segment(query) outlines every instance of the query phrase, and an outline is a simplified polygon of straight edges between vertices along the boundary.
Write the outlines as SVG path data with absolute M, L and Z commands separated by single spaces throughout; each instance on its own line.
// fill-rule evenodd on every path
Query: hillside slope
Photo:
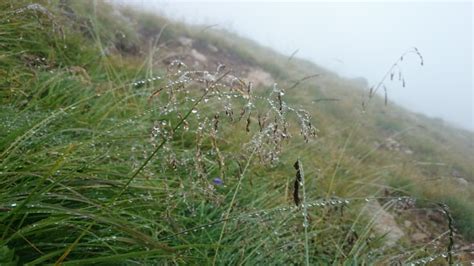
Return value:
M 146 12 L 112 6 L 96 1 L 25 1 L 0 1 L 0 170 L 0 264 L 133 264 L 137 263 L 236 264 L 351 264 L 424 263 L 447 264 L 471 261 L 474 218 L 473 133 L 453 128 L 440 121 L 404 110 L 378 94 L 372 95 L 362 82 L 346 79 L 308 61 L 279 54 L 251 41 L 211 27 L 184 25 Z M 400 64 L 419 64 L 418 51 L 411 49 Z M 393 82 L 388 76 L 383 83 L 399 82 L 397 72 Z

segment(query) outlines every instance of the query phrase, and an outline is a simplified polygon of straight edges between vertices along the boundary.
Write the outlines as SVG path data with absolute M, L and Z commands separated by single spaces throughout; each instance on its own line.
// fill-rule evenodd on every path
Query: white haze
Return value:
M 402 66 L 407 85 L 405 88 L 390 84 L 389 93 L 390 99 L 409 109 L 433 117 L 438 117 L 464 128 L 474 130 L 473 111 L 474 96 L 472 79 L 474 75 L 473 68 L 472 46 L 473 26 L 472 15 L 473 7 L 471 2 L 378 2 L 357 3 L 353 2 L 261 2 L 239 1 L 227 2 L 176 1 L 116 0 L 133 4 L 149 11 L 154 10 L 169 17 L 189 23 L 211 25 L 216 24 L 220 27 L 235 32 L 288 55 L 298 49 L 296 56 L 307 59 L 347 77 L 366 77 L 372 85 L 378 81 L 401 53 L 414 46 L 418 47 L 425 59 L 425 64 L 422 68 L 414 56 L 406 58 Z

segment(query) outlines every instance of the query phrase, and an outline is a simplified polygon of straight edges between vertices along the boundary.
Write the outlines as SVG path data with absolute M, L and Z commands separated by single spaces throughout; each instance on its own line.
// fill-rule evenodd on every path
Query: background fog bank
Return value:
M 372 85 L 378 81 L 400 54 L 413 46 L 418 47 L 425 59 L 425 66 L 421 68 L 415 57 L 408 58 L 402 66 L 407 85 L 404 89 L 396 83 L 388 83 L 390 99 L 411 110 L 435 117 L 439 117 L 461 127 L 474 130 L 473 111 L 474 97 L 473 93 L 472 42 L 472 3 L 468 2 L 406 3 L 349 3 L 297 2 L 293 3 L 269 2 L 243 2 L 155 1 L 135 0 L 126 2 L 151 10 L 155 10 L 172 18 L 191 23 L 214 25 L 235 32 L 288 55 L 298 49 L 297 56 L 307 59 L 347 77 L 366 77 Z

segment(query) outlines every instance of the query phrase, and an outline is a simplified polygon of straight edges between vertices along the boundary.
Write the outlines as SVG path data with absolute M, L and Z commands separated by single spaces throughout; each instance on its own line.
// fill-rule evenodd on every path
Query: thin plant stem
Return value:
M 256 151 L 254 148 L 248 159 L 245 167 L 242 172 L 240 176 L 231 201 L 224 218 L 224 221 L 217 245 L 215 255 L 213 261 L 213 265 L 217 264 L 216 263 L 216 260 L 218 256 L 220 243 L 221 243 L 226 227 L 228 219 L 229 216 L 232 210 L 233 205 L 235 201 L 237 194 L 240 189 L 240 187 L 245 176 L 245 174 Z

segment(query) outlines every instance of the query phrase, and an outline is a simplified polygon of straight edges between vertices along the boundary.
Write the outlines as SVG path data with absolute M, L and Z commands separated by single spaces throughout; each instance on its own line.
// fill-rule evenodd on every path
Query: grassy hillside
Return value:
M 151 14 L 126 8 L 116 8 L 98 1 L 3 1 L 0 7 L 0 265 L 47 264 L 81 265 L 178 264 L 278 264 L 441 264 L 463 263 L 472 260 L 472 242 L 474 238 L 473 133 L 453 128 L 440 121 L 409 112 L 384 99 L 384 90 L 374 96 L 362 83 L 340 77 L 308 61 L 283 55 L 227 32 L 203 26 L 188 26 Z M 399 64 L 419 64 L 419 56 L 414 49 Z M 382 82 L 402 85 L 396 72 L 394 82 L 388 77 Z

